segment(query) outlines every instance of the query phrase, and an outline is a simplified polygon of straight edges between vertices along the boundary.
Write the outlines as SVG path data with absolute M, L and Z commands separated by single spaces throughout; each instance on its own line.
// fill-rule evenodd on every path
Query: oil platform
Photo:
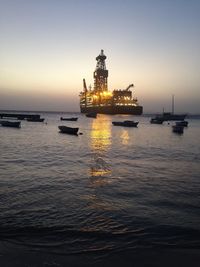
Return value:
M 108 90 L 108 71 L 105 63 L 106 57 L 103 50 L 101 50 L 101 54 L 96 57 L 97 63 L 96 68 L 93 75 L 94 79 L 94 85 L 93 89 L 87 87 L 85 79 L 83 79 L 83 90 L 80 94 L 80 107 L 81 113 L 91 113 L 114 114 L 127 114 L 142 115 L 143 107 L 138 104 L 138 100 L 132 97 L 132 92 L 130 88 L 135 86 L 131 83 L 126 89 L 114 90 L 112 92 Z

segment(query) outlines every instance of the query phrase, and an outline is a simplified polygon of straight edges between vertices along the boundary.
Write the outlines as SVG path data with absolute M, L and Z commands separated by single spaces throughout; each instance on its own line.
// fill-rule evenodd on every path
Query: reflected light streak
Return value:
M 107 152 L 111 145 L 111 126 L 110 121 L 106 121 L 104 116 L 99 115 L 97 119 L 94 119 L 92 123 L 91 136 L 91 148 L 93 152 L 95 152 L 92 165 L 90 168 L 89 173 L 90 171 L 90 176 L 97 177 L 106 175 L 111 173 L 110 166 L 102 157 L 102 152 Z
M 120 137 L 122 140 L 122 144 L 124 145 L 128 145 L 130 138 L 129 134 L 127 130 L 123 130 L 123 131 Z
M 93 160 L 94 160 L 93 164 L 90 168 L 90 176 L 95 177 L 103 176 L 111 173 L 110 167 L 108 163 L 102 158 L 101 157 L 97 157 L 95 156 Z
M 111 170 L 107 169 L 98 169 L 94 167 L 91 167 L 90 171 L 90 175 L 94 177 L 97 177 L 106 175 L 111 173 Z M 99 186 L 103 184 L 105 184 L 105 182 L 102 183 L 102 181 L 98 181 L 100 180 L 96 181 L 95 182 L 96 187 L 97 185 Z
M 98 118 L 93 120 L 92 124 L 91 135 L 91 148 L 96 152 L 98 152 L 107 151 L 111 145 L 111 125 L 109 121 L 104 120 L 104 118 L 100 116 L 98 116 Z

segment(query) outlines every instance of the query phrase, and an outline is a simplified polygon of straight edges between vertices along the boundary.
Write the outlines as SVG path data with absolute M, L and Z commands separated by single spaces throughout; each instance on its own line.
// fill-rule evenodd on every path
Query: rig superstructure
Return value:
M 87 113 L 91 112 L 107 114 L 127 114 L 142 115 L 143 107 L 138 104 L 138 100 L 132 97 L 132 91 L 130 91 L 130 88 L 135 86 L 131 83 L 126 89 L 109 91 L 108 88 L 108 71 L 105 63 L 106 57 L 103 50 L 101 50 L 101 54 L 96 57 L 97 63 L 96 68 L 93 75 L 94 79 L 94 85 L 93 89 L 87 87 L 85 79 L 83 79 L 83 90 L 80 94 L 80 108 L 82 113 Z

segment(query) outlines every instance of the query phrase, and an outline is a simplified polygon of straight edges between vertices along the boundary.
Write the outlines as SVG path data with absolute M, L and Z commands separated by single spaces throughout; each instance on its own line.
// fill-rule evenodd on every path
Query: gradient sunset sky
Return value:
M 95 58 L 102 48 L 107 56 L 106 65 L 109 72 L 108 84 L 109 90 L 126 88 L 131 83 L 135 84 L 133 91 L 139 102 L 144 108 L 144 112 L 161 112 L 163 107 L 171 112 L 171 95 L 175 94 L 175 112 L 200 113 L 200 0 L 81 0 L 0 0 L 0 109 L 67 111 L 79 111 L 79 93 L 82 89 L 82 78 L 86 79 L 87 85 L 93 85 L 93 74 L 96 64 Z

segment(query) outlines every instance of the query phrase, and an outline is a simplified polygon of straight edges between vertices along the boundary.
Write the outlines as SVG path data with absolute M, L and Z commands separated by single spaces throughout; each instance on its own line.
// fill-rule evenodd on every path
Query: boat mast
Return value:
M 84 90 L 85 102 L 85 107 L 87 107 L 87 90 L 88 92 L 87 88 L 86 81 L 87 80 L 83 79 L 83 86 Z
M 172 95 L 172 114 L 174 114 L 174 95 Z

